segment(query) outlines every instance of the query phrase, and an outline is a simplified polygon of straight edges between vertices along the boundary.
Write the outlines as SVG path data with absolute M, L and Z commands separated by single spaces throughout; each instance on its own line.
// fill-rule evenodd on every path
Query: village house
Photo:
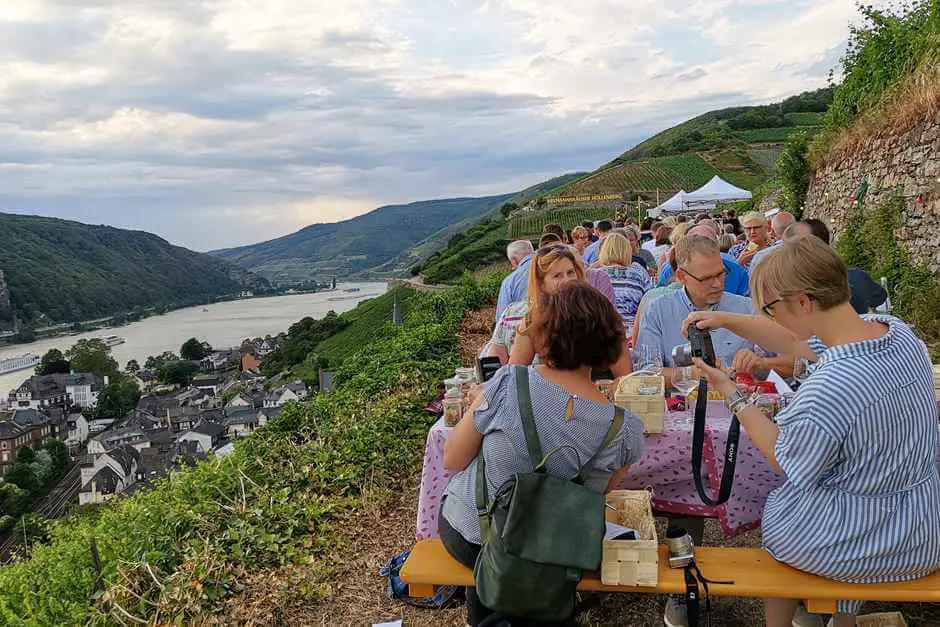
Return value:
M 251 372 L 256 373 L 260 372 L 261 362 L 258 356 L 251 352 L 243 354 L 241 358 L 241 370 L 244 372 Z
M 223 440 L 226 433 L 226 427 L 220 424 L 211 422 L 202 422 L 179 436 L 178 443 L 189 442 L 197 442 L 201 451 L 207 453 L 211 451 L 223 443 Z
M 15 459 L 17 450 L 23 447 L 38 448 L 45 442 L 53 439 L 52 426 L 47 416 L 31 408 L 17 408 L 0 411 L 0 472 L 5 471 L 7 465 L 12 464 Z
M 42 409 L 57 407 L 65 409 L 76 405 L 83 408 L 95 407 L 101 387 L 93 373 L 79 373 L 77 374 L 58 374 L 35 376 L 28 378 L 17 388 L 9 393 L 8 400 L 12 407 Z M 107 385 L 108 381 L 106 376 L 103 383 Z
M 175 407 L 167 410 L 167 416 L 169 421 L 170 431 L 175 434 L 182 433 L 191 429 L 201 420 L 201 413 L 199 409 L 194 407 Z
M 217 376 L 197 376 L 192 383 L 192 387 L 214 397 L 221 391 L 225 383 L 224 378 Z
M 203 370 L 210 371 L 219 371 L 233 369 L 239 366 L 241 353 L 238 349 L 229 349 L 214 352 L 202 360 L 200 365 Z
M 296 381 L 288 385 L 273 390 L 266 395 L 264 402 L 264 407 L 280 407 L 290 401 L 302 400 L 309 394 L 306 385 L 301 381 Z
M 70 412 L 67 417 L 67 422 L 68 432 L 64 441 L 71 451 L 79 448 L 87 441 L 90 435 L 90 426 L 88 421 L 81 412 Z
M 137 481 L 137 473 L 140 460 L 140 452 L 133 446 L 126 444 L 110 450 L 96 457 L 93 462 L 83 464 L 80 469 L 81 485 L 79 492 L 79 504 L 101 503 L 125 491 Z
M 130 445 L 139 450 L 149 447 L 152 443 L 148 433 L 137 427 L 124 427 L 103 432 L 90 438 L 87 445 L 87 452 L 91 455 L 101 455 L 114 448 L 126 445 Z

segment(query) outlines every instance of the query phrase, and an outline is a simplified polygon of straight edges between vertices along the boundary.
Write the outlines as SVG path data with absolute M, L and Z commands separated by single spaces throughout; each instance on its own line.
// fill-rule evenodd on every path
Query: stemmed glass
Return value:
M 653 346 L 644 345 L 635 348 L 632 355 L 633 361 L 633 372 L 637 374 L 641 372 L 652 376 L 660 376 L 663 368 L 663 355 Z M 659 387 L 650 383 L 640 384 L 638 391 L 641 394 L 656 394 L 660 391 Z

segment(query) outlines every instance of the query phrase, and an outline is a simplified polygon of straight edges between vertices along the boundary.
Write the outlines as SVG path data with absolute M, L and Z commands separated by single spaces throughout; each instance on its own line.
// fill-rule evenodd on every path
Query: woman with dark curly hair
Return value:
M 604 296 L 584 282 L 572 282 L 545 298 L 526 331 L 544 361 L 541 366 L 507 366 L 500 369 L 475 397 L 465 415 L 450 435 L 444 450 L 444 467 L 460 471 L 452 478 L 446 490 L 440 518 L 440 537 L 451 556 L 472 569 L 482 543 L 478 513 L 475 505 L 476 469 L 480 454 L 484 457 L 488 494 L 496 495 L 500 486 L 515 473 L 531 472 L 518 399 L 517 380 L 526 381 L 536 428 L 544 451 L 566 446 L 548 460 L 547 472 L 563 478 L 576 474 L 580 460 L 587 460 L 599 449 L 614 419 L 615 407 L 591 381 L 591 370 L 607 370 L 622 357 L 625 347 L 623 323 L 615 308 Z M 616 484 L 630 465 L 639 460 L 643 442 L 643 424 L 633 415 L 626 411 L 624 423 L 616 438 L 600 454 L 594 467 L 587 474 L 586 486 L 601 492 Z M 491 613 L 468 588 L 469 623 L 474 626 Z

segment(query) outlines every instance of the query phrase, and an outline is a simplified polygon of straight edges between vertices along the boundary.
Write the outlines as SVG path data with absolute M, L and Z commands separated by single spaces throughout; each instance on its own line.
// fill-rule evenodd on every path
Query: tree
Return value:
M 181 386 L 187 386 L 191 381 L 193 376 L 199 369 L 199 365 L 191 361 L 179 360 L 165 363 L 157 370 L 157 377 L 163 382 L 169 384 L 175 384 Z
M 140 390 L 131 378 L 124 375 L 118 375 L 100 391 L 95 409 L 95 416 L 102 419 L 119 419 L 135 408 L 140 398 Z
M 170 351 L 166 351 L 158 356 L 149 356 L 145 362 L 145 368 L 151 370 L 158 370 L 166 363 L 179 360 L 179 357 L 174 353 Z
M 19 463 L 32 463 L 35 459 L 35 452 L 31 448 L 27 447 L 22 447 L 17 451 L 16 462 Z
M 811 167 L 808 157 L 809 137 L 804 133 L 796 133 L 789 138 L 778 160 L 778 174 L 783 192 L 782 205 L 799 219 L 801 217 L 811 177 Z
M 111 356 L 111 348 L 105 344 L 101 339 L 84 339 L 80 340 L 66 352 L 66 357 L 70 359 L 72 370 L 79 372 L 93 373 L 99 378 L 116 376 L 120 370 L 118 364 Z
M 204 342 L 200 342 L 197 338 L 190 338 L 181 346 L 180 357 L 185 360 L 195 361 L 199 361 L 206 357 L 211 351 L 211 346 Z
M 500 206 L 500 212 L 504 218 L 508 218 L 514 211 L 518 210 L 519 206 L 513 202 L 507 202 Z
M 18 460 L 4 476 L 5 481 L 14 484 L 24 491 L 29 499 L 39 490 L 39 484 L 31 462 L 24 462 Z
M 45 353 L 35 371 L 37 375 L 45 375 L 61 373 L 62 374 L 68 374 L 71 369 L 71 365 L 60 350 L 56 349 L 51 349 Z
M 136 359 L 131 359 L 126 363 L 125 371 L 131 374 L 137 374 L 141 369 L 139 364 Z
M 42 447 L 51 457 L 53 465 L 53 470 L 56 476 L 60 476 L 66 471 L 70 464 L 70 460 L 67 446 L 60 440 L 54 439 L 44 443 Z

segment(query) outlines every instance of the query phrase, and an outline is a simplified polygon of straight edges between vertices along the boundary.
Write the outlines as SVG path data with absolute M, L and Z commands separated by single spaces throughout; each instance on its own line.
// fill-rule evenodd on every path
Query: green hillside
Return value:
M 9 288 L 12 307 L 20 321 L 32 326 L 89 320 L 153 306 L 174 306 L 199 303 L 246 289 L 265 289 L 268 283 L 225 261 L 170 244 L 153 234 L 35 216 L 0 214 L 0 266 Z
M 409 247 L 446 227 L 483 214 L 505 202 L 511 195 L 434 200 L 382 207 L 356 218 L 332 224 L 313 224 L 284 237 L 247 246 L 216 251 L 210 253 L 258 273 L 274 281 L 286 283 L 311 279 L 326 280 L 334 276 L 346 277 L 353 276 L 385 263 Z

